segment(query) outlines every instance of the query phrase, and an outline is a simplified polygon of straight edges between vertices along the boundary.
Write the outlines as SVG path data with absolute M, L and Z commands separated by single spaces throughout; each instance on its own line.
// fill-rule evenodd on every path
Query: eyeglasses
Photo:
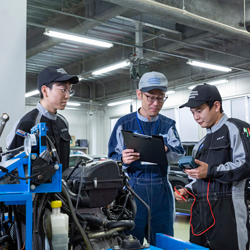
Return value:
M 57 87 L 57 89 L 60 89 L 64 95 L 69 94 L 70 97 L 74 95 L 75 94 L 75 90 L 71 89 L 70 90 L 62 88 Z
M 147 95 L 143 92 L 142 93 L 147 97 L 147 101 L 151 103 L 154 103 L 157 99 L 159 103 L 164 103 L 168 98 L 168 96 L 162 97 L 149 96 Z

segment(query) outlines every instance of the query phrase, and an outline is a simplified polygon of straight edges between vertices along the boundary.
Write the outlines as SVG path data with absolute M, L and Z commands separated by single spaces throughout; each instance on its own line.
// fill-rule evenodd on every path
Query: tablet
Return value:
M 126 147 L 129 149 L 134 149 L 135 151 L 140 153 L 140 157 L 139 161 L 143 161 L 147 162 L 156 163 L 161 166 L 166 166 L 169 164 L 168 163 L 165 150 L 163 138 L 162 136 L 154 135 L 151 136 L 133 133 L 132 131 L 126 130 L 121 130 L 122 133 Z

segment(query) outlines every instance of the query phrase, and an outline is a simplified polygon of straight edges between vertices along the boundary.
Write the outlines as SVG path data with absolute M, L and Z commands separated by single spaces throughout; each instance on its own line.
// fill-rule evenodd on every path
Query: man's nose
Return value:
M 158 98 L 156 98 L 153 103 L 153 104 L 158 105 L 160 103 Z
M 198 115 L 195 111 L 194 115 L 194 119 L 197 120 L 199 119 L 199 113 Z

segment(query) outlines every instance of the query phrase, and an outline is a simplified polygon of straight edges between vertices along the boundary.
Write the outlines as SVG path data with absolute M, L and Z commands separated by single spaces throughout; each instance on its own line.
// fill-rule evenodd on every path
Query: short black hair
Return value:
M 209 101 L 205 103 L 209 106 L 209 110 L 211 110 L 211 109 L 214 105 L 215 102 L 211 101 Z M 220 113 L 223 113 L 224 112 L 222 106 L 222 102 L 221 101 L 217 101 L 219 102 L 221 106 L 220 107 Z
M 57 86 L 61 86 L 67 83 L 68 82 L 70 81 L 63 81 L 61 82 L 53 82 L 47 85 L 47 86 L 51 91 L 52 89 L 54 84 L 59 85 Z M 41 89 L 39 90 L 40 94 L 40 99 L 43 99 L 43 95 Z

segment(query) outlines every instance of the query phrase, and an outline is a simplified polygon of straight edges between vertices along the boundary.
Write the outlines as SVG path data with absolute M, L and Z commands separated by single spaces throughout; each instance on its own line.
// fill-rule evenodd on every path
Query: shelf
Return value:
M 85 153 L 86 154 L 88 154 L 88 147 L 80 147 L 76 146 L 72 146 L 71 145 L 70 150 L 77 151 L 81 151 Z

